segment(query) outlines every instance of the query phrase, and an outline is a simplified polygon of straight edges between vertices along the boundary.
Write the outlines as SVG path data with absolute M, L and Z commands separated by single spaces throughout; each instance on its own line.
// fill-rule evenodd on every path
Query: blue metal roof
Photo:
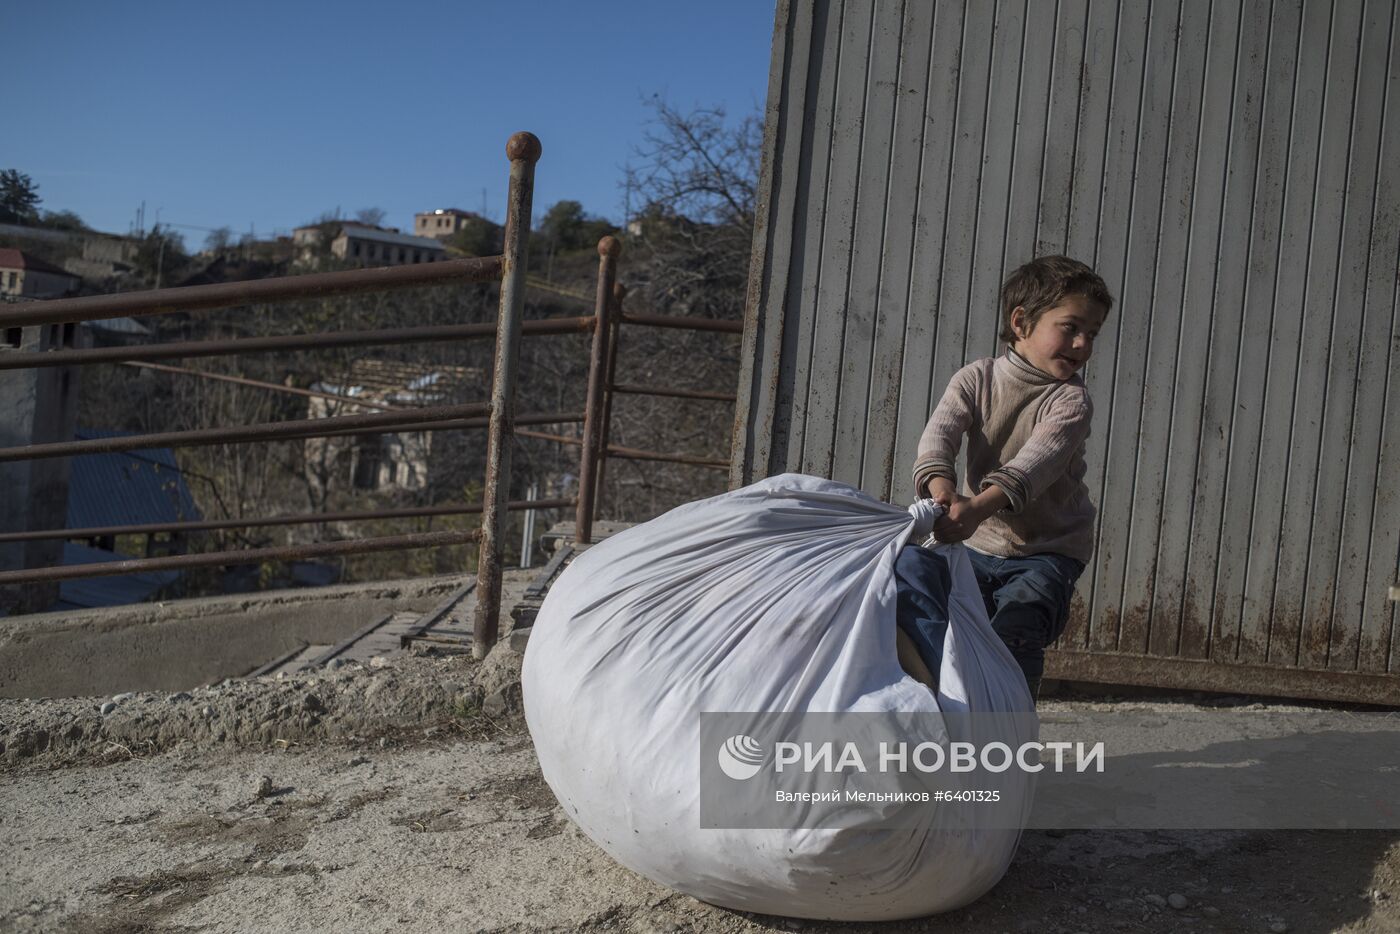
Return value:
M 159 448 L 72 457 L 69 485 L 67 528 L 73 528 L 193 520 L 202 518 L 170 448 Z M 75 434 L 76 439 L 87 439 L 124 436 L 131 433 L 81 427 Z
M 141 602 L 163 587 L 175 581 L 181 574 L 177 571 L 162 571 L 89 578 L 65 581 L 60 584 L 58 602 L 50 608 L 56 610 L 123 605 Z M 122 560 L 128 557 L 74 543 L 63 543 L 63 565 L 72 565 Z
M 117 334 L 146 337 L 152 333 L 151 328 L 130 317 L 108 318 L 82 322 L 82 326 L 91 330 L 111 332 Z

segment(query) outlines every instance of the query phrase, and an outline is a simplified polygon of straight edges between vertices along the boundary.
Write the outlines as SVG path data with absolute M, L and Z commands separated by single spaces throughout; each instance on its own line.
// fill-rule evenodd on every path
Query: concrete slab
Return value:
M 202 598 L 110 608 L 0 618 L 0 697 L 66 697 L 150 690 L 176 691 L 243 676 L 309 645 L 337 645 L 375 620 L 397 613 L 422 614 L 466 581 L 465 575 Z M 519 581 L 506 588 L 506 600 L 522 590 L 529 572 L 518 572 Z

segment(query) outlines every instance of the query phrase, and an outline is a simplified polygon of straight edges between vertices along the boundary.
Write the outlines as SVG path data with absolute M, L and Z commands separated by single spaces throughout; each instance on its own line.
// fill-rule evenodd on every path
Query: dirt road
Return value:
M 161 695 L 0 704 L 0 738 L 6 743 L 0 810 L 5 845 L 0 854 L 0 931 L 337 931 L 611 929 L 637 932 L 884 929 L 973 932 L 1400 932 L 1400 834 L 1376 832 L 1028 832 L 1008 874 L 992 892 L 967 909 L 925 920 L 887 925 L 826 924 L 736 913 L 665 890 L 617 865 L 568 822 L 539 774 L 530 741 L 518 720 L 491 720 L 479 712 L 478 666 L 456 660 L 414 659 L 380 668 L 356 668 L 293 681 L 241 682 L 180 697 Z

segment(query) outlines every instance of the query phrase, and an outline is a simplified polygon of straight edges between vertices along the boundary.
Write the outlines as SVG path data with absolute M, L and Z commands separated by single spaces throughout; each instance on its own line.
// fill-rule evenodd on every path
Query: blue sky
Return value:
M 588 212 L 622 219 L 621 168 L 642 136 L 648 112 L 642 100 L 657 93 L 676 106 L 723 105 L 733 117 L 761 109 L 766 92 L 773 10 L 769 0 L 706 0 L 702 2 L 451 2 L 113 3 L 50 1 L 8 5 L 0 15 L 0 81 L 8 90 L 0 166 L 27 172 L 38 183 L 44 210 L 74 210 L 95 228 L 125 233 L 144 199 L 147 226 L 156 221 L 197 227 L 286 232 L 328 210 L 382 207 L 390 225 L 410 229 L 414 211 L 450 206 L 479 211 L 484 197 L 490 216 L 502 217 L 507 170 L 503 144 L 512 131 L 527 128 L 541 137 L 545 153 L 537 169 L 536 212 L 561 198 L 580 200 Z M 193 249 L 203 243 L 203 231 L 179 227 Z

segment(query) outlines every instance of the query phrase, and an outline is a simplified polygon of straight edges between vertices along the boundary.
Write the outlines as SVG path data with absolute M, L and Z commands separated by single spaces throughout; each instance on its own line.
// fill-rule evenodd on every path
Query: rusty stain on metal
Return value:
M 680 316 L 626 313 L 621 316 L 622 323 L 628 324 L 712 332 L 742 334 L 743 326 L 741 322 L 692 316 Z
M 59 350 L 40 352 L 11 353 L 0 351 L 0 370 L 106 363 L 237 355 L 279 351 L 298 351 L 360 346 L 374 346 L 454 340 L 478 340 L 495 338 L 496 327 L 494 323 L 425 326 L 393 329 L 326 332 L 234 339 L 175 342 L 140 346 Z M 522 333 L 531 336 L 558 335 L 591 332 L 595 319 L 591 316 L 530 320 L 522 323 Z
M 105 319 L 135 315 L 153 315 L 208 310 L 242 305 L 425 286 L 490 281 L 501 277 L 503 257 L 483 257 L 401 266 L 360 269 L 322 273 L 43 301 L 19 310 L 0 313 L 0 327 L 15 327 Z
M 1146 600 L 1142 600 L 1124 611 L 1120 620 L 1118 650 L 1125 653 L 1146 654 L 1149 649 L 1150 605 Z
M 522 325 L 529 228 L 533 195 L 534 166 L 543 151 L 539 140 L 532 133 L 514 133 L 505 149 L 511 164 L 504 237 L 489 427 L 477 591 L 478 598 L 474 620 L 473 656 L 482 659 L 497 640 L 502 568 L 502 544 L 505 533 L 506 512 L 502 507 L 509 499 L 511 447 L 510 438 L 513 432 L 515 385 Z
M 1210 657 L 1211 637 L 1209 621 L 1200 611 L 1196 590 L 1192 588 L 1183 593 L 1180 632 L 1179 653 L 1186 657 L 1204 659 Z M 1202 595 L 1208 604 L 1209 600 L 1208 595 Z
M 1077 588 L 1071 595 L 1069 618 L 1061 635 L 1055 644 L 1062 647 L 1072 645 L 1083 646 L 1086 642 L 1088 623 L 1088 605 Z
M 420 533 L 323 543 L 104 562 L 0 572 L 0 585 L 49 582 L 150 571 L 172 570 L 319 557 L 340 556 L 388 550 L 425 548 L 466 543 L 476 539 L 477 530 Z
M 183 533 L 233 529 L 328 523 L 478 514 L 483 506 L 479 504 L 447 504 L 374 510 L 294 514 L 277 516 L 233 519 L 183 521 L 83 528 L 59 529 L 0 533 L 0 543 L 57 539 L 74 540 L 134 534 Z M 573 498 L 511 501 L 506 508 L 512 511 L 573 507 L 577 501 Z
M 621 242 L 613 236 L 603 236 L 597 244 L 599 259 L 595 312 L 595 326 L 591 348 L 585 407 L 585 422 L 580 456 L 578 505 L 576 513 L 575 538 L 579 544 L 590 544 L 596 488 L 596 472 L 602 447 L 602 429 L 604 413 L 607 360 L 617 263 L 621 250 Z
M 1212 622 L 1213 628 L 1211 646 L 1211 657 L 1231 661 L 1237 657 L 1239 640 L 1237 628 L 1232 623 L 1223 602 L 1217 601 L 1214 605 L 1212 613 Z
M 1090 644 L 1092 648 L 1099 650 L 1117 650 L 1120 631 L 1119 620 L 1119 609 L 1115 606 L 1105 606 L 1098 613 L 1092 624 L 1090 631 Z
M 395 412 L 283 421 L 225 428 L 211 428 L 38 444 L 0 449 L 0 462 L 127 451 L 149 448 L 204 445 L 236 442 L 290 440 L 328 436 L 352 431 L 360 432 L 391 428 L 403 430 L 405 426 L 418 423 L 429 424 L 484 413 L 488 408 L 480 403 L 420 408 Z

